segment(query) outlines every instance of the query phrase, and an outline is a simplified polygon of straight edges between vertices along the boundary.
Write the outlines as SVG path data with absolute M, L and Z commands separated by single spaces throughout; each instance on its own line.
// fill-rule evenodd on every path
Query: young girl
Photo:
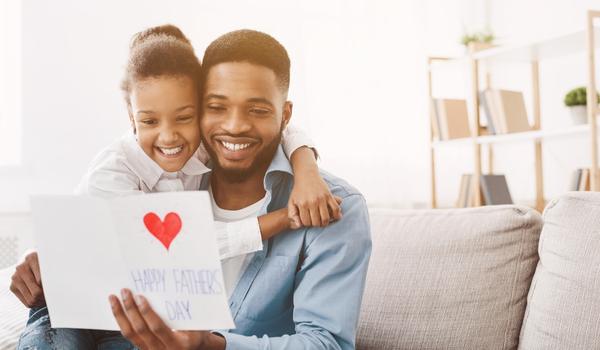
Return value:
M 123 137 L 103 151 L 94 159 L 77 192 L 84 194 L 108 196 L 168 191 L 198 190 L 203 175 L 211 170 L 205 166 L 208 156 L 200 142 L 199 119 L 199 92 L 198 79 L 201 67 L 189 41 L 177 27 L 168 25 L 152 28 L 137 34 L 132 42 L 129 59 L 122 85 L 133 132 Z M 340 219 L 338 199 L 333 197 L 318 173 L 312 144 L 303 133 L 289 128 L 284 134 L 282 142 L 286 153 L 290 158 L 295 173 L 296 183 L 290 199 L 291 212 L 301 217 L 290 223 L 288 209 L 284 208 L 260 217 L 232 223 L 218 225 L 217 236 L 222 260 L 262 249 L 262 241 L 290 228 L 313 225 L 324 226 L 332 219 Z M 46 307 L 32 308 L 43 304 L 43 293 L 36 254 L 32 252 L 17 269 L 10 289 L 28 306 L 32 307 L 28 323 L 19 343 L 19 348 L 36 347 L 48 343 L 77 349 L 94 348 L 101 344 L 110 348 L 130 348 L 130 344 L 117 332 L 70 329 L 51 329 Z M 241 145 L 229 145 L 235 149 Z
M 198 79 L 201 67 L 189 41 L 176 26 L 166 25 L 148 29 L 135 35 L 131 45 L 130 55 L 122 85 L 133 131 L 100 153 L 92 163 L 79 188 L 79 193 L 105 196 L 168 191 L 198 190 L 203 175 L 211 170 L 204 165 L 208 160 L 208 154 L 201 145 L 199 125 L 199 92 Z M 320 215 L 315 221 L 298 219 L 292 224 L 288 215 L 288 209 L 284 208 L 260 217 L 227 224 L 217 223 L 217 238 L 222 259 L 262 249 L 262 241 L 290 228 L 298 228 L 300 224 L 324 226 L 328 224 L 330 217 L 322 217 L 321 213 L 339 213 L 339 206 L 320 177 L 316 163 L 311 141 L 304 133 L 289 127 L 284 133 L 282 142 L 285 152 L 290 157 L 297 179 L 290 203 L 301 202 L 295 197 L 312 198 L 328 198 L 326 210 L 321 211 L 317 204 L 300 206 L 299 211 L 305 218 L 311 216 L 302 213 L 307 212 Z

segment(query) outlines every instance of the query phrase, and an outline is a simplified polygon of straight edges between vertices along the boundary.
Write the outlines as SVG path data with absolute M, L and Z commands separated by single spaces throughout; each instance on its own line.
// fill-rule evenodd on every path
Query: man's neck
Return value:
M 249 206 L 259 201 L 264 197 L 266 192 L 263 185 L 263 180 L 265 172 L 258 172 L 239 182 L 230 182 L 216 170 L 211 174 L 211 189 L 217 206 L 223 209 L 230 210 L 238 210 Z

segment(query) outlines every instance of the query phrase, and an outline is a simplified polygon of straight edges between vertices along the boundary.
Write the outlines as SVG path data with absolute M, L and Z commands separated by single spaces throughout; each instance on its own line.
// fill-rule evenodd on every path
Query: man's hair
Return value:
M 210 44 L 205 51 L 203 59 L 203 66 L 201 76 L 201 83 L 205 83 L 209 72 L 212 67 L 221 63 L 234 62 L 245 62 L 265 67 L 270 69 L 275 73 L 279 86 L 285 94 L 288 92 L 290 80 L 290 60 L 286 49 L 275 39 L 269 35 L 258 31 L 244 29 L 230 32 L 219 37 Z
M 129 96 L 133 82 L 149 78 L 163 76 L 184 76 L 192 79 L 195 86 L 199 86 L 199 81 L 201 66 L 192 46 L 180 29 L 172 25 L 163 25 L 147 29 L 134 35 L 130 45 L 130 53 L 121 85 L 127 104 L 131 105 Z

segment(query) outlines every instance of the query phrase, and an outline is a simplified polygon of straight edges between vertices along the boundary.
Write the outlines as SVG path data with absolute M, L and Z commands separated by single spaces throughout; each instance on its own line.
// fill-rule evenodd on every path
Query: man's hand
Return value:
M 135 345 L 142 350 L 168 349 L 178 350 L 205 349 L 210 350 L 214 349 L 225 350 L 225 339 L 219 336 L 206 331 L 172 331 L 157 314 L 153 310 L 146 299 L 141 294 L 134 297 L 129 289 L 121 289 L 122 305 L 117 297 L 113 295 L 109 296 L 112 311 L 123 335 Z
M 30 308 L 37 307 L 45 305 L 45 302 L 41 279 L 40 271 L 37 252 L 32 252 L 27 254 L 22 262 L 16 266 L 15 271 L 12 276 L 12 281 L 9 289 L 15 294 L 24 305 Z

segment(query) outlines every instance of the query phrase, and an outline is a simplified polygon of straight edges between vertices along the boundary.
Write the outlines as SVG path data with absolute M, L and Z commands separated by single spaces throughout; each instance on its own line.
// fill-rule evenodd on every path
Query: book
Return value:
M 490 135 L 496 134 L 494 123 L 491 113 L 490 105 L 486 96 L 486 94 L 485 90 L 481 92 L 479 96 L 480 100 L 480 104 L 482 108 L 487 122 L 487 127 Z
M 504 124 L 501 120 L 502 118 L 501 114 L 499 107 L 499 101 L 497 101 L 496 95 L 493 89 L 486 89 L 483 94 L 485 102 L 487 108 L 489 119 L 494 127 L 495 134 L 505 134 L 506 130 Z
M 434 107 L 435 119 L 437 122 L 437 126 L 441 141 L 442 140 L 448 140 L 452 139 L 470 137 L 470 132 L 468 114 L 466 101 L 461 99 L 433 99 Z
M 433 98 L 430 102 L 431 106 L 430 111 L 430 120 L 433 133 L 433 138 L 435 139 L 442 140 L 439 127 L 439 121 L 437 117 L 437 115 L 436 106 L 434 101 Z
M 578 191 L 588 191 L 590 188 L 590 170 L 588 169 L 581 169 L 581 176 L 580 180 L 578 184 Z
M 471 177 L 473 175 L 467 174 L 463 174 L 461 177 L 461 181 L 459 191 L 459 195 L 456 203 L 456 207 L 463 208 L 468 206 L 468 202 L 470 190 L 471 182 L 470 183 Z
M 571 184 L 569 188 L 570 191 L 578 191 L 579 189 L 579 185 L 581 180 L 582 170 L 584 169 L 577 169 L 573 172 L 571 180 Z
M 483 196 L 484 204 L 489 205 L 514 204 L 507 184 L 505 175 L 482 175 L 480 179 L 481 190 Z
M 511 133 L 529 131 L 531 128 L 528 119 L 522 92 L 506 90 L 494 89 L 492 90 L 493 100 L 493 104 L 499 118 L 500 129 L 505 133 Z

